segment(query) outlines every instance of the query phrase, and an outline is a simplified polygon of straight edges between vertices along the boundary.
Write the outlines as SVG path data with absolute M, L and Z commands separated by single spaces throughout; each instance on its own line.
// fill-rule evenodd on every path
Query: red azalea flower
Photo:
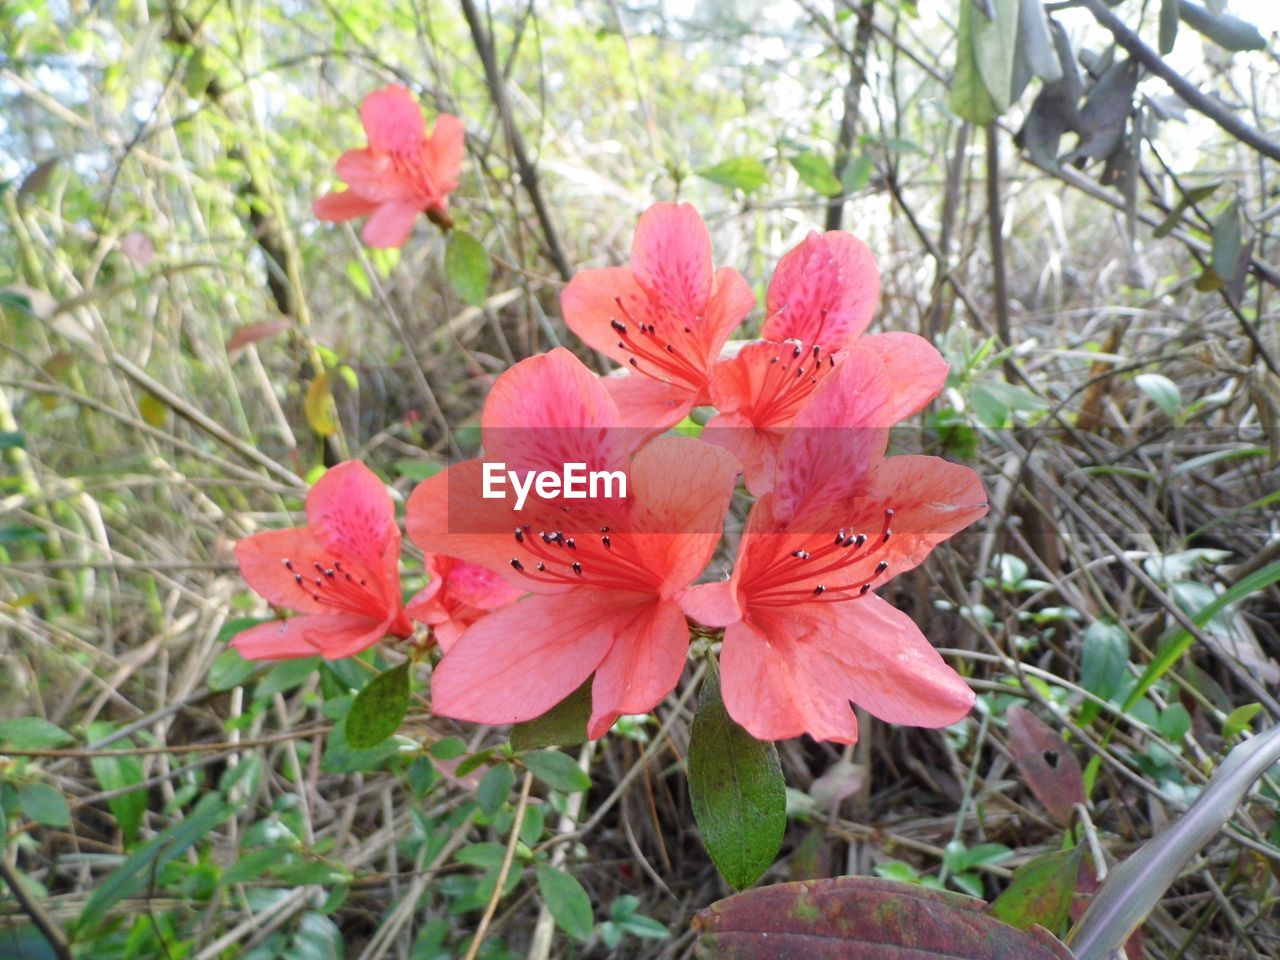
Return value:
M 858 735 L 850 700 L 888 722 L 935 727 L 956 723 L 970 710 L 975 696 L 942 659 L 907 616 L 870 591 L 890 578 L 919 564 L 935 546 L 987 512 L 982 484 L 973 470 L 927 456 L 883 456 L 890 424 L 900 403 L 887 367 L 875 352 L 856 346 L 814 391 L 779 450 L 777 485 L 751 509 L 731 580 L 692 588 L 682 599 L 687 614 L 708 626 L 725 628 L 721 659 L 723 697 L 730 715 L 758 739 L 777 740 L 808 733 L 818 739 L 852 743 Z
M 307 526 L 258 533 L 236 543 L 236 553 L 245 582 L 273 605 L 298 610 L 302 615 L 253 627 L 237 636 L 231 643 L 245 659 L 280 659 L 318 656 L 332 660 L 357 654 L 388 635 L 406 638 L 414 631 L 402 608 L 398 566 L 401 536 L 395 520 L 393 503 L 383 483 L 361 462 L 348 461 L 332 467 L 313 487 L 306 498 Z
M 361 107 L 361 119 L 368 138 L 368 147 L 345 152 L 336 163 L 337 175 L 350 186 L 346 191 L 329 193 L 315 200 L 314 211 L 319 219 L 338 223 L 372 213 L 361 235 L 371 247 L 399 247 L 405 242 L 419 213 L 431 212 L 436 219 L 448 222 L 444 215 L 449 195 L 458 185 L 463 157 L 464 128 L 459 118 L 448 114 L 438 115 L 432 134 L 427 136 L 422 112 L 412 94 L 401 86 L 391 85 L 367 95 Z
M 768 316 L 762 332 L 765 339 L 743 346 L 736 356 L 718 361 L 711 371 L 710 396 L 719 413 L 708 422 L 705 438 L 732 451 L 742 462 L 749 491 L 760 496 L 772 487 L 779 449 L 794 418 L 819 383 L 843 359 L 843 350 L 855 343 L 877 353 L 888 368 L 893 385 L 894 422 L 918 412 L 941 390 L 948 368 L 939 353 L 924 339 L 904 332 L 863 337 L 879 296 L 879 276 L 871 253 L 863 242 L 847 232 L 831 231 L 824 234 L 813 233 L 781 258 L 770 282 L 766 304 Z
M 754 295 L 742 275 L 730 268 L 713 269 L 710 234 L 696 209 L 690 204 L 657 203 L 641 214 L 633 241 L 630 266 L 579 271 L 563 291 L 561 301 L 565 322 L 584 342 L 631 369 L 629 375 L 605 380 L 628 426 L 665 430 L 682 420 L 693 406 L 708 403 L 710 370 L 729 335 L 756 303 Z
M 431 579 L 425 588 L 414 596 L 405 609 L 409 617 L 432 627 L 432 633 L 442 650 L 447 651 L 467 627 L 488 613 L 506 606 L 518 599 L 524 592 L 508 583 L 499 575 L 481 566 L 440 554 L 427 554 L 423 561 Z
M 619 411 L 601 381 L 564 348 L 520 362 L 497 379 L 482 414 L 482 437 L 488 463 L 500 460 L 523 470 L 555 470 L 570 462 L 626 473 L 626 499 L 575 501 L 560 499 L 531 501 L 515 512 L 510 501 L 481 497 L 484 461 L 464 461 L 426 480 L 414 490 L 407 507 L 408 534 L 422 548 L 456 556 L 500 574 L 528 596 L 473 623 L 447 651 L 432 679 L 433 709 L 442 716 L 495 725 L 531 720 L 555 706 L 594 674 L 589 736 L 601 737 L 621 714 L 647 712 L 676 685 L 685 662 L 690 634 L 677 598 L 704 567 L 717 543 L 738 467 L 725 451 L 689 438 L 658 438 L 631 457 Z

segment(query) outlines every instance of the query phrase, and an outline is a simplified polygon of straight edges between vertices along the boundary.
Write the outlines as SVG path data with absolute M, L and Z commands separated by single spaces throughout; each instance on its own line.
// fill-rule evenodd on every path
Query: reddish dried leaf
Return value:
M 288 320 L 280 319 L 243 325 L 226 341 L 226 350 L 230 353 L 279 334 L 289 329 L 291 325 Z
M 1014 705 L 1007 712 L 1010 749 L 1026 783 L 1054 819 L 1065 826 L 1071 822 L 1073 804 L 1087 801 L 1081 768 L 1075 757 L 1059 735 L 1029 711 Z
M 891 955 L 898 960 L 1072 960 L 1069 950 L 1041 928 L 1022 932 L 991 917 L 982 901 L 955 894 L 875 878 L 847 877 L 833 879 L 780 884 L 756 889 L 717 902 L 694 917 L 694 928 L 699 934 L 699 956 L 704 960 L 878 960 Z

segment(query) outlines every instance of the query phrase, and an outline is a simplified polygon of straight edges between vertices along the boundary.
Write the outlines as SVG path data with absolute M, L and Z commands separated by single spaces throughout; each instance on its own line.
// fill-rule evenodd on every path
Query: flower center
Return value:
M 530 524 L 515 527 L 514 538 L 526 556 L 523 560 L 517 556 L 510 561 L 513 568 L 534 582 L 561 585 L 589 586 L 608 589 L 647 590 L 655 586 L 658 578 L 642 563 L 635 546 L 626 535 L 615 532 L 607 525 L 601 525 L 597 531 L 581 541 L 560 531 L 533 531 Z
M 343 569 L 341 561 L 334 560 L 329 566 L 313 561 L 311 570 L 305 574 L 298 569 L 290 558 L 283 558 L 284 567 L 292 574 L 297 588 L 311 597 L 314 602 L 377 620 L 383 619 L 387 613 L 387 602 L 369 586 L 367 580 Z
M 762 381 L 759 399 L 751 420 L 758 426 L 788 422 L 793 418 L 815 387 L 835 366 L 835 357 L 830 353 L 823 357 L 821 347 L 816 344 L 807 352 L 803 344 L 796 342 L 790 351 L 784 350 L 772 358 Z
M 809 543 L 803 543 L 791 552 L 778 555 L 756 572 L 749 574 L 742 586 L 742 593 L 753 606 L 783 607 L 806 602 L 837 602 L 857 599 L 867 594 L 888 569 L 889 561 L 880 559 L 869 576 L 844 584 L 838 574 L 855 564 L 862 564 L 882 549 L 892 536 L 890 526 L 895 510 L 886 508 L 881 531 L 874 537 L 842 528 L 834 533 L 815 534 Z
M 685 351 L 695 345 L 692 327 L 680 323 L 681 335 L 671 337 L 675 323 L 664 318 L 661 334 L 657 322 L 637 322 L 625 306 L 621 297 L 614 297 L 619 312 L 626 321 L 611 317 L 611 327 L 619 336 L 617 347 L 630 353 L 629 362 L 637 371 L 657 380 L 667 382 L 676 381 L 696 389 L 706 385 L 707 371 Z M 675 346 L 674 339 L 684 340 L 682 347 Z

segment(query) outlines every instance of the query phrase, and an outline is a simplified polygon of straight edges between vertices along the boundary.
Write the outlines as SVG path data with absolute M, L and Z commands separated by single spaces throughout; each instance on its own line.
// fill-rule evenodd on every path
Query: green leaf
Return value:
M 357 695 L 346 718 L 346 742 L 355 749 L 366 749 L 376 746 L 396 732 L 407 713 L 410 697 L 410 662 L 406 661 L 374 677 Z
M 1128 675 L 1129 643 L 1127 632 L 1120 626 L 1109 621 L 1099 621 L 1090 625 L 1082 634 L 1083 646 L 1080 682 L 1084 689 L 1103 700 L 1110 700 L 1120 689 Z M 1086 702 L 1081 709 L 1080 723 L 1084 724 L 1096 716 L 1100 708 L 1092 702 Z
M 143 889 L 162 867 L 199 841 L 234 811 L 234 807 L 226 802 L 221 794 L 211 793 L 202 797 L 192 812 L 179 822 L 165 829 L 132 855 L 119 867 L 98 884 L 84 907 L 76 926 L 81 933 L 92 930 L 115 904 Z
M 24 816 L 36 822 L 55 827 L 69 827 L 71 822 L 70 810 L 62 793 L 48 784 L 34 783 L 21 787 L 18 792 L 18 804 Z
M 981 18 L 974 8 L 973 0 L 961 0 L 959 21 L 956 44 L 957 59 L 951 87 L 949 104 L 952 111 L 962 118 L 976 124 L 987 124 L 1000 114 L 982 76 L 975 46 L 975 22 Z
M 1153 231 L 1153 237 L 1162 238 L 1170 233 L 1178 224 L 1183 214 L 1193 205 L 1206 199 L 1222 186 L 1223 181 L 1216 181 L 1186 189 L 1178 201 L 1162 221 Z
M 138 785 L 143 781 L 143 769 L 140 757 L 125 755 L 99 755 L 90 758 L 90 766 L 103 792 L 111 792 Z M 136 839 L 146 811 L 148 799 L 146 789 L 135 789 L 110 798 L 107 802 L 127 845 Z M 105 723 L 93 723 L 88 730 L 88 742 L 95 743 L 112 733 L 112 725 Z M 127 748 L 134 744 L 126 737 L 120 745 Z
M 460 756 L 466 752 L 466 743 L 459 737 L 444 737 L 429 748 L 429 753 L 434 757 L 441 760 L 450 760 Z
M 869 153 L 863 152 L 853 162 L 847 163 L 841 173 L 841 183 L 845 193 L 854 193 L 866 187 L 874 170 L 874 157 Z
M 567 793 L 580 792 L 590 788 L 591 782 L 587 774 L 581 770 L 575 760 L 566 754 L 553 750 L 546 750 L 522 755 L 519 759 L 536 777 L 554 789 Z
M 1214 13 L 1188 0 L 1179 0 L 1180 18 L 1192 28 L 1224 49 L 1235 52 L 1266 49 L 1266 41 L 1256 26 L 1231 15 L 1222 12 Z
M 1240 706 L 1235 709 L 1226 717 L 1223 727 L 1223 738 L 1229 738 L 1240 733 L 1251 726 L 1251 720 L 1262 710 L 1262 705 L 1256 702 Z
M 535 866 L 540 896 L 560 928 L 566 933 L 583 943 L 590 938 L 594 921 L 590 898 L 578 880 L 567 872 L 553 868 L 539 861 Z
M 19 432 L 5 431 L 0 431 L 0 452 L 3 452 L 15 449 L 25 449 L 25 438 L 23 434 Z
M 587 679 L 580 687 L 559 704 L 546 713 L 536 718 L 513 726 L 510 739 L 512 749 L 518 752 L 553 746 L 570 746 L 582 743 L 587 739 L 587 725 L 591 708 L 591 678 Z
M 804 152 L 791 157 L 790 161 L 802 181 L 813 190 L 826 196 L 839 196 L 843 189 L 840 181 L 836 176 L 829 161 L 820 155 L 810 152 Z
M 1161 734 L 1167 739 L 1174 742 L 1180 741 L 1191 729 L 1191 718 L 1186 708 L 1181 703 L 1171 703 L 1160 714 L 1158 728 Z
M 978 71 L 996 109 L 1000 114 L 1009 108 L 1012 98 L 1013 69 L 1018 29 L 1019 0 L 987 0 L 992 16 L 972 18 L 973 45 Z
M 490 258 L 482 243 L 470 234 L 457 230 L 450 233 L 446 249 L 445 268 L 450 284 L 463 302 L 476 307 L 484 307 L 492 269 Z
M 990 913 L 998 919 L 1025 931 L 1038 924 L 1058 936 L 1066 924 L 1077 883 L 1082 854 L 1080 847 L 1071 850 L 1050 852 L 1033 858 L 1016 869 L 1009 885 L 990 906 Z
M 1160 374 L 1154 373 L 1138 374 L 1134 379 L 1139 389 L 1150 398 L 1155 405 L 1171 419 L 1177 419 L 1182 407 L 1182 400 L 1179 388 L 1172 380 Z
M 1179 0 L 1162 0 L 1159 18 L 1159 30 L 1158 47 L 1161 55 L 1168 55 L 1172 50 L 1175 44 L 1179 22 Z
M 1211 263 L 1214 273 L 1226 283 L 1234 276 L 1243 238 L 1243 227 L 1239 202 L 1233 199 L 1222 211 L 1214 222 L 1211 255 Z
M 18 717 L 7 720 L 0 720 L 0 743 L 6 742 L 19 749 L 35 750 L 64 747 L 75 742 L 75 738 L 55 724 L 38 717 Z
M 713 671 L 703 683 L 691 732 L 688 753 L 688 778 L 694 816 L 705 845 L 718 870 L 735 889 L 741 890 L 753 884 L 775 859 L 782 842 L 786 821 L 786 789 L 777 752 L 773 744 L 756 740 L 730 717 L 721 699 L 719 677 Z
M 243 684 L 256 670 L 257 666 L 254 662 L 246 660 L 234 649 L 227 649 L 218 654 L 210 668 L 208 676 L 208 684 L 211 690 L 220 692 L 230 690 Z
M 482 811 L 491 819 L 508 799 L 515 779 L 514 774 L 509 764 L 501 763 L 490 768 L 481 781 L 477 789 L 477 799 Z
M 696 175 L 730 189 L 739 189 L 748 195 L 767 182 L 767 171 L 764 163 L 757 158 L 741 156 L 723 160 L 713 166 L 705 167 L 695 171 Z

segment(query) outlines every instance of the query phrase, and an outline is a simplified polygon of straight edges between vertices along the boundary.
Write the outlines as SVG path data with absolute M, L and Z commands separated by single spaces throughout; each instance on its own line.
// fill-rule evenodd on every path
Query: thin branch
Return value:
M 65 935 L 31 893 L 16 871 L 4 858 L 0 856 L 0 874 L 13 893 L 15 898 L 44 936 L 50 947 L 61 960 L 75 960 Z
M 1141 39 L 1100 0 L 1081 0 L 1080 5 L 1089 11 L 1099 23 L 1113 35 L 1117 43 L 1154 74 L 1164 80 L 1189 106 L 1215 122 L 1224 130 L 1240 141 L 1247 144 L 1274 161 L 1280 161 L 1280 145 L 1240 119 L 1237 115 L 1212 97 L 1205 94 L 1182 75 L 1169 66 L 1157 52 L 1143 43 Z
M 497 110 L 519 171 L 521 182 L 529 196 L 543 233 L 548 257 L 563 280 L 568 281 L 572 274 L 541 190 L 536 167 L 530 159 L 522 136 L 514 121 L 506 92 L 501 68 L 497 62 L 491 37 L 486 31 L 473 0 L 461 0 L 461 8 L 470 30 L 476 50 L 481 60 L 490 94 Z

